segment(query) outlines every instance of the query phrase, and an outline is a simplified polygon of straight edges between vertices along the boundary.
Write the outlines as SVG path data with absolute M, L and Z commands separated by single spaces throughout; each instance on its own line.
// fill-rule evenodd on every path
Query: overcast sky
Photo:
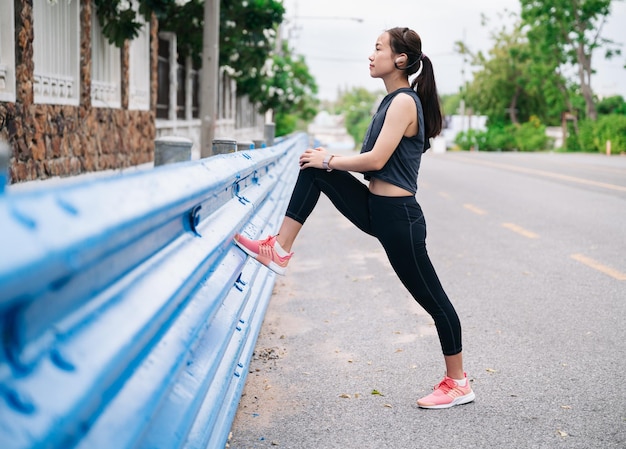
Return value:
M 434 1 L 408 0 L 283 0 L 287 19 L 283 31 L 296 53 L 304 55 L 311 72 L 318 82 L 320 99 L 335 100 L 339 88 L 364 87 L 370 90 L 384 89 L 382 80 L 370 79 L 367 59 L 373 50 L 376 39 L 383 30 L 396 26 L 407 26 L 418 32 L 422 38 L 423 50 L 432 60 L 440 94 L 456 93 L 463 81 L 471 79 L 471 67 L 466 65 L 463 76 L 463 58 L 454 52 L 454 42 L 462 40 L 473 50 L 487 51 L 493 46 L 489 36 L 491 31 L 507 21 L 500 13 L 506 9 L 519 12 L 519 0 L 440 0 Z M 592 80 L 593 90 L 600 95 L 610 95 L 619 94 L 626 98 L 626 71 L 623 67 L 626 57 L 626 2 L 613 1 L 612 14 L 604 29 L 603 36 L 622 43 L 624 55 L 604 62 L 601 54 L 595 54 L 592 62 L 598 72 Z M 491 20 L 487 27 L 481 25 L 481 12 Z

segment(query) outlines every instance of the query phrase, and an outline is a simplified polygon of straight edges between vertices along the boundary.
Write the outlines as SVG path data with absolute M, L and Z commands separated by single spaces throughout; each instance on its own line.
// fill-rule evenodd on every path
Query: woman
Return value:
M 394 28 L 384 32 L 376 41 L 374 53 L 369 57 L 370 76 L 383 80 L 387 93 L 370 124 L 360 154 L 348 156 L 333 155 L 323 148 L 307 149 L 300 157 L 301 170 L 278 235 L 261 240 L 251 240 L 239 234 L 235 236 L 235 243 L 253 257 L 279 274 L 283 274 L 292 254 L 290 250 L 302 226 L 314 208 L 321 192 L 325 193 L 339 211 L 361 230 L 377 238 L 382 244 L 397 275 L 415 299 L 434 319 L 445 360 L 446 374 L 431 394 L 416 401 L 422 408 L 445 408 L 473 401 L 475 397 L 463 368 L 460 320 L 441 285 L 427 254 L 425 243 L 426 229 L 424 217 L 416 198 L 418 171 L 422 154 L 429 148 L 428 139 L 439 134 L 442 126 L 442 118 L 431 60 L 422 53 L 420 36 L 409 28 Z M 369 182 L 368 187 L 347 171 L 361 172 Z M 409 77 L 414 74 L 414 80 L 410 84 Z

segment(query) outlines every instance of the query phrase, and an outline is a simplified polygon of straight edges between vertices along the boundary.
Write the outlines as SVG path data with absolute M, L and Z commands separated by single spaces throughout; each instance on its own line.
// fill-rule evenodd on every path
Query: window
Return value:
M 160 32 L 159 37 L 158 63 L 157 118 L 170 121 L 183 120 L 187 121 L 199 118 L 200 114 L 199 101 L 200 88 L 199 72 L 193 65 L 191 57 L 184 58 L 178 54 L 176 46 L 177 42 L 176 35 L 170 32 Z
M 186 81 L 186 68 L 185 63 L 179 55 L 177 62 L 176 70 L 177 76 L 177 96 L 176 117 L 179 119 L 185 119 L 186 117 L 185 111 L 186 101 L 187 82 Z
M 50 3 L 46 0 L 33 0 L 34 32 L 33 50 L 34 54 L 34 98 L 36 103 L 68 104 L 79 105 L 79 90 L 80 74 L 79 70 L 80 52 L 80 33 L 79 0 L 60 0 L 56 3 Z
M 157 101 L 157 111 L 156 116 L 160 119 L 169 119 L 170 75 L 170 40 L 159 35 L 158 56 L 158 78 Z

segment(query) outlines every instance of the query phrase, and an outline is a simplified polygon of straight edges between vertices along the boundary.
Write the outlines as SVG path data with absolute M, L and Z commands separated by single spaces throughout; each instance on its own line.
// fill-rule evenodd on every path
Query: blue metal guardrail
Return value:
M 224 448 L 236 411 L 252 354 L 275 281 L 274 273 L 252 260 L 231 242 L 234 233 L 241 230 L 252 238 L 277 231 L 298 173 L 297 158 L 308 142 L 303 133 L 262 150 L 245 151 L 138 172 L 61 186 L 0 195 L 0 448 L 24 448 Z

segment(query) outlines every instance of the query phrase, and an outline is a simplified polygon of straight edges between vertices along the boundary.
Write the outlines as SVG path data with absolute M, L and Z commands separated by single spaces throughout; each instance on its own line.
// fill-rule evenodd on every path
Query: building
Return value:
M 7 140 L 12 150 L 9 166 L 9 176 L 13 183 L 57 176 L 69 176 L 86 172 L 123 168 L 153 162 L 155 138 L 166 134 L 192 138 L 198 156 L 200 128 L 198 93 L 199 79 L 197 70 L 187 61 L 180 61 L 177 56 L 175 34 L 158 32 L 158 22 L 154 17 L 142 27 L 138 37 L 118 48 L 110 44 L 102 34 L 93 3 L 88 0 L 13 0 L 0 2 L 0 139 Z M 235 82 L 221 74 L 216 136 L 247 139 L 263 135 L 263 119 L 245 98 L 237 98 Z

